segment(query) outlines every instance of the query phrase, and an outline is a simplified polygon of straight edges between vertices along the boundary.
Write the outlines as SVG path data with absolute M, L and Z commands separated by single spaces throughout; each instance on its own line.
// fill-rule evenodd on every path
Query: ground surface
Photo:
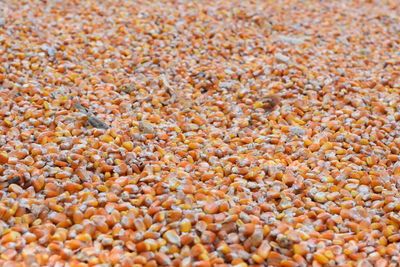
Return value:
M 400 105 L 399 1 L 32 1 L 5 1 L 0 2 L 0 258 L 1 266 L 64 266 L 111 264 L 117 266 L 182 266 L 398 266 L 400 245 L 400 162 Z

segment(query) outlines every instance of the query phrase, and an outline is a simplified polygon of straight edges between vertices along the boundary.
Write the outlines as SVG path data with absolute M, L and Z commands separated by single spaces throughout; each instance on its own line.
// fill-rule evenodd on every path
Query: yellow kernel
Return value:
M 263 103 L 260 101 L 258 101 L 253 104 L 253 108 L 262 108 L 263 107 Z
M 133 150 L 133 143 L 129 141 L 130 142 L 123 142 L 122 145 L 126 150 L 131 151 Z
M 218 246 L 217 250 L 223 253 L 224 254 L 226 254 L 230 252 L 230 249 L 228 245 L 224 242 L 224 243 L 219 246 Z
M 325 256 L 329 258 L 330 259 L 334 259 L 335 257 L 335 256 L 332 251 L 328 250 L 324 252 Z
M 344 249 L 343 252 L 345 255 L 349 255 L 353 253 L 353 251 L 349 249 Z
M 267 225 L 265 225 L 264 228 L 264 236 L 268 235 L 271 231 L 271 228 Z
M 11 127 L 12 126 L 12 122 L 10 121 L 11 120 L 5 119 L 3 120 L 7 127 Z
M 346 154 L 346 150 L 344 149 L 338 149 L 336 152 L 337 155 L 342 155 Z
M 64 208 L 62 206 L 58 205 L 54 205 L 50 207 L 52 208 L 51 209 L 58 212 L 64 212 Z
M 108 135 L 104 135 L 102 138 L 103 141 L 109 143 L 115 140 L 114 139 L 112 136 Z
M 37 220 L 33 221 L 32 225 L 36 226 L 41 224 L 42 222 L 42 220 L 40 219 L 35 219 Z
M 331 150 L 333 148 L 333 144 L 331 142 L 328 142 L 324 143 L 321 147 L 322 150 Z
M 325 256 L 319 253 L 315 253 L 317 254 L 314 254 L 314 261 L 315 259 L 318 263 L 323 264 L 327 264 L 329 261 L 329 259 Z
M 301 238 L 305 241 L 309 239 L 310 237 L 308 234 L 300 231 L 299 233 Z
M 191 223 L 189 219 L 186 218 L 182 220 L 180 224 L 180 228 L 181 232 L 190 232 L 191 228 Z
M 308 147 L 309 146 L 312 144 L 312 141 L 308 139 L 306 139 L 302 142 L 304 142 L 304 145 Z
M 80 234 L 77 236 L 76 237 L 77 240 L 87 242 L 91 242 L 92 240 L 92 239 L 91 235 L 87 233 L 82 233 L 84 234 Z
M 303 246 L 300 244 L 294 244 L 293 246 L 293 250 L 294 254 L 303 255 L 307 254 L 308 251 L 305 248 L 305 246 Z
M 368 143 L 369 143 L 367 139 L 361 139 L 360 144 L 363 145 L 368 145 Z
M 372 189 L 377 193 L 378 193 L 382 192 L 384 188 L 382 187 L 384 186 L 376 186 Z
M 301 125 L 307 124 L 306 123 L 306 122 L 298 118 L 294 118 L 293 121 L 298 124 Z
M 142 152 L 142 148 L 138 146 L 134 148 L 133 152 L 137 153 L 141 153 Z
M 43 105 L 46 110 L 49 110 L 50 108 L 50 106 L 48 102 L 46 100 L 45 102 L 44 100 Z

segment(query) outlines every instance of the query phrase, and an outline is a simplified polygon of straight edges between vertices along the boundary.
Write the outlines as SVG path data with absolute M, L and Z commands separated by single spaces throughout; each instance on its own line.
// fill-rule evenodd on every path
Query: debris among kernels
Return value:
M 125 92 L 125 93 L 129 94 L 135 91 L 136 89 L 135 85 L 133 84 L 127 83 L 129 84 L 124 84 L 119 87 L 119 89 L 121 92 Z
M 87 120 L 89 125 L 95 128 L 104 129 L 108 129 L 109 127 L 106 123 L 97 118 L 90 110 L 82 106 L 79 102 L 75 101 L 74 105 L 75 109 L 79 110 L 81 112 L 85 113 L 87 116 Z
M 88 123 L 93 127 L 101 129 L 108 129 L 109 127 L 106 123 L 100 120 L 96 117 L 90 114 L 88 114 Z
M 265 109 L 268 113 L 269 112 L 273 110 L 280 104 L 281 100 L 281 99 L 279 96 L 275 95 L 271 95 L 264 97 L 261 102 L 263 103 L 262 104 L 261 107 Z
M 139 130 L 143 133 L 147 134 L 151 134 L 155 133 L 154 127 L 149 123 L 142 121 L 140 121 L 139 124 Z
M 173 103 L 176 101 L 177 97 L 176 93 L 175 91 L 169 83 L 165 75 L 161 75 L 161 80 L 166 88 L 167 88 L 168 93 L 170 96 L 170 102 Z
M 21 177 L 17 176 L 15 177 L 14 177 L 7 181 L 9 185 L 17 183 L 21 180 Z

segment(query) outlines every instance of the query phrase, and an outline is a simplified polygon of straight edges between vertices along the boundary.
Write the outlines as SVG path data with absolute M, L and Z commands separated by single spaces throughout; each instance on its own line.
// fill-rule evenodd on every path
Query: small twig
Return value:
M 105 130 L 109 128 L 109 126 L 105 123 L 97 118 L 91 114 L 88 114 L 88 121 L 90 125 L 96 128 L 105 129 Z
M 176 93 L 174 89 L 172 88 L 167 79 L 165 75 L 162 75 L 160 76 L 162 81 L 164 85 L 168 90 L 169 95 L 170 93 L 171 98 L 171 102 L 175 102 L 176 100 Z
M 75 109 L 76 109 L 82 112 L 88 114 L 86 113 L 91 113 L 77 101 L 75 101 L 74 105 Z
M 75 108 L 84 113 L 88 116 L 88 123 L 93 127 L 101 129 L 108 129 L 109 127 L 107 124 L 100 120 L 89 110 L 84 107 L 77 101 L 75 101 L 74 106 Z
M 128 94 L 132 93 L 132 92 L 136 91 L 136 86 L 133 84 L 128 83 L 126 84 L 121 85 L 118 89 L 120 92 L 124 92 Z
M 8 182 L 8 185 L 15 184 L 19 182 L 21 178 L 19 176 L 15 176 L 17 177 L 14 177 L 6 182 Z

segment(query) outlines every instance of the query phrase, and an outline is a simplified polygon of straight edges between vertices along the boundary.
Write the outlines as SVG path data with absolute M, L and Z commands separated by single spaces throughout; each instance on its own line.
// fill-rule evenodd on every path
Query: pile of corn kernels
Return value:
M 396 0 L 369 1 L 225 0 L 124 1 L 120 0 L 6 0 L 0 2 L 0 265 L 6 267 L 17 266 L 100 266 L 145 267 L 168 266 L 182 267 L 331 266 L 398 266 L 400 259 L 400 125 L 400 2 Z

